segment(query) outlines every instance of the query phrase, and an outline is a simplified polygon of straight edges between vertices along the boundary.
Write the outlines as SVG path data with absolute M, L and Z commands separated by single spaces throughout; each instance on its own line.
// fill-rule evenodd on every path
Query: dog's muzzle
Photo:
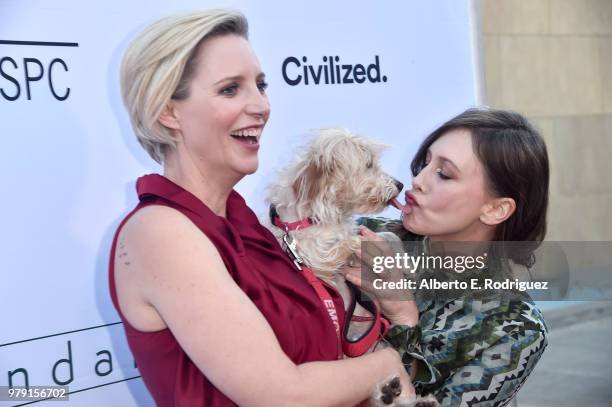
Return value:
M 398 192 L 400 192 L 402 191 L 404 187 L 403 183 L 396 179 L 392 177 L 394 185 L 398 188 Z

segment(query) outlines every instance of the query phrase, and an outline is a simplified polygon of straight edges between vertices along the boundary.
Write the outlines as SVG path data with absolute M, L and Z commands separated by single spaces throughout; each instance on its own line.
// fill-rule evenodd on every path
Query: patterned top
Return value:
M 422 333 L 419 349 L 398 349 L 403 358 L 412 357 L 417 359 L 418 369 L 414 383 L 417 391 L 422 394 L 433 393 L 443 407 L 467 406 L 490 407 L 503 406 L 510 402 L 534 368 L 547 345 L 547 329 L 541 312 L 527 295 L 524 300 L 510 299 L 470 299 L 462 298 L 451 300 L 431 298 L 426 299 L 416 293 L 415 297 L 419 311 L 419 323 Z M 421 238 L 403 229 L 401 222 L 380 218 L 362 218 L 357 222 L 376 232 L 393 232 L 403 241 L 413 241 Z

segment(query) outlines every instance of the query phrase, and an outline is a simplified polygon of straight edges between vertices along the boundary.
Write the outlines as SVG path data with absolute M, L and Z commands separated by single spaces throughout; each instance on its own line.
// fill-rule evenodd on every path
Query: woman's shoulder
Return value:
M 175 251 L 174 244 L 185 245 L 184 237 L 190 235 L 184 231 L 188 228 L 185 216 L 170 207 L 159 205 L 147 205 L 136 210 L 128 215 L 118 230 L 114 250 L 113 268 L 114 279 L 118 308 L 128 323 L 138 331 L 147 332 L 161 331 L 167 327 L 166 323 L 161 316 L 151 304 L 152 294 L 155 290 L 154 283 L 168 279 L 162 277 L 170 274 L 171 267 L 163 267 L 172 263 L 172 259 L 178 255 Z
M 176 260 L 177 254 L 187 251 L 212 252 L 218 252 L 211 241 L 185 214 L 171 207 L 163 205 L 147 205 L 137 210 L 127 219 L 118 232 L 116 258 L 121 254 L 122 246 L 125 252 L 129 252 L 132 266 L 139 264 L 145 265 L 154 260 L 157 265 L 170 264 Z M 198 260 L 206 262 L 211 260 L 197 256 Z M 146 266 L 142 271 L 148 273 Z
M 157 205 L 153 204 L 144 206 L 131 213 L 125 221 L 119 231 L 119 238 L 123 237 L 130 240 L 137 240 L 141 238 L 151 238 L 167 236 L 169 234 L 174 234 L 175 228 L 188 227 L 192 224 L 185 214 L 167 205 Z

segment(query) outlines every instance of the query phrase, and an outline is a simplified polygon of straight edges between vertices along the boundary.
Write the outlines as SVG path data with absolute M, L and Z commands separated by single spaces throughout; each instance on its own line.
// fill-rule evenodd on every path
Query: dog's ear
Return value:
M 321 161 L 311 152 L 303 162 L 302 167 L 298 169 L 292 186 L 294 194 L 298 202 L 311 202 L 320 194 L 323 183 L 321 182 L 325 176 L 325 171 L 321 166 Z
M 346 161 L 355 156 L 351 153 L 357 144 L 354 141 L 355 137 L 349 131 L 339 128 L 323 128 L 315 131 L 315 138 L 311 144 L 310 151 L 312 161 L 325 176 L 331 176 L 341 167 L 346 167 Z

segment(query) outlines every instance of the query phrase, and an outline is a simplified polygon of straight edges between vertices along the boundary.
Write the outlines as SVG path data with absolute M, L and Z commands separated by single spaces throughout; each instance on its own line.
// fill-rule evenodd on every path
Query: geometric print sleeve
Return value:
M 546 335 L 544 331 L 537 331 L 530 330 L 523 331 L 520 339 L 510 334 L 500 339 L 498 343 L 486 349 L 477 357 L 471 360 L 464 366 L 454 371 L 450 377 L 433 393 L 444 407 L 466 406 L 491 407 L 503 406 L 510 402 L 527 378 L 540 358 L 546 346 Z
M 422 352 L 420 343 L 422 336 L 420 330 L 420 324 L 413 328 L 406 329 L 406 327 L 401 325 L 391 325 L 391 326 L 385 337 L 386 343 L 393 347 L 400 355 L 403 363 L 411 374 L 412 365 L 413 361 L 416 362 L 417 367 L 415 376 L 412 382 L 422 385 L 430 385 L 436 383 L 440 377 L 440 372 L 428 362 Z
M 500 308 L 491 312 L 466 332 L 456 328 L 462 325 L 461 318 L 453 319 L 452 323 L 453 329 L 435 330 L 424 333 L 421 346 L 429 363 L 441 371 L 443 378 L 436 384 L 423 386 L 420 390 L 424 393 L 432 392 L 444 407 L 472 406 L 477 407 L 492 407 L 503 406 L 511 400 L 533 370 L 547 345 L 547 331 L 539 310 L 530 302 L 515 302 L 511 304 L 500 303 Z M 469 304 L 462 304 L 473 311 Z
M 407 349 L 400 346 L 398 350 L 403 360 L 409 361 L 409 357 L 416 359 L 418 368 L 414 383 L 416 391 L 420 394 L 434 394 L 443 407 L 498 407 L 508 404 L 531 373 L 547 346 L 547 329 L 541 312 L 526 294 L 524 301 L 463 299 L 442 301 L 421 299 L 417 296 L 421 334 L 420 344 L 417 348 Z M 392 232 L 405 242 L 420 239 L 402 228 L 401 221 L 379 218 L 360 218 L 357 222 L 376 232 Z

